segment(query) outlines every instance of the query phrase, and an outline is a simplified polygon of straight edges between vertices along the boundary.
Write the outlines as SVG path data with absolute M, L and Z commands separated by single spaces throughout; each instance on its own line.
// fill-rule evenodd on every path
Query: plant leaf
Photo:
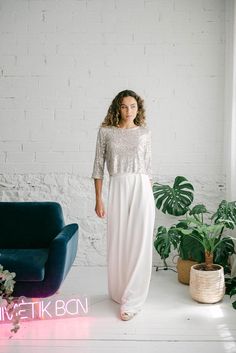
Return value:
M 218 207 L 217 211 L 212 215 L 211 219 L 214 220 L 215 223 L 223 223 L 226 228 L 233 229 L 236 225 L 236 201 L 228 202 L 226 200 L 222 200 Z
M 206 205 L 200 204 L 196 205 L 195 205 L 189 213 L 191 215 L 193 215 L 205 213 L 211 213 L 209 212 L 208 212 L 205 206 Z
M 221 238 L 221 240 L 218 240 L 217 245 L 216 247 L 215 245 L 214 256 L 214 263 L 216 263 L 224 267 L 228 265 L 228 257 L 231 255 L 235 253 L 234 247 L 234 243 L 232 239 L 228 237 L 223 237 L 225 238 Z
M 179 248 L 180 257 L 184 260 L 188 260 L 188 259 L 199 262 L 204 262 L 205 260 L 205 256 L 204 249 L 202 245 L 197 239 L 190 236 L 183 236 L 180 243 Z M 196 234 L 196 237 L 198 237 L 198 234 Z
M 175 226 L 173 226 L 169 229 L 165 228 L 167 227 L 159 226 L 157 232 L 156 237 L 154 242 L 154 246 L 159 255 L 160 255 L 161 259 L 165 259 L 168 258 L 171 251 L 171 246 L 175 249 L 177 248 L 179 243 L 180 239 L 179 233 L 176 231 Z
M 194 190 L 193 186 L 189 183 L 185 177 L 181 176 L 177 176 L 174 182 L 173 187 L 156 183 L 153 184 L 153 193 L 157 208 L 162 210 L 163 213 L 168 213 L 168 214 L 177 216 L 184 215 L 188 210 L 189 205 L 193 202 L 193 190 Z
M 230 298 L 235 295 L 236 295 L 236 287 L 235 287 L 230 291 L 229 296 L 230 294 Z

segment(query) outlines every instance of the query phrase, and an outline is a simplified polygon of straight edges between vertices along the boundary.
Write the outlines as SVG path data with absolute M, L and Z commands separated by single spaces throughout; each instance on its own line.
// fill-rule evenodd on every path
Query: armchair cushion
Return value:
M 31 281 L 35 282 L 44 280 L 45 272 L 45 265 L 48 258 L 48 249 L 0 249 L 0 264 L 11 272 L 15 272 L 16 276 L 15 281 Z

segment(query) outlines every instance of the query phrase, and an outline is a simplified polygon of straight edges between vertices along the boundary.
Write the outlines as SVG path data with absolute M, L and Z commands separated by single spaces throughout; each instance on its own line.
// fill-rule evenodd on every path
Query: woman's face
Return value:
M 136 99 L 130 96 L 128 97 L 124 97 L 121 103 L 120 108 L 121 119 L 123 122 L 130 123 L 135 119 L 138 111 L 138 107 Z

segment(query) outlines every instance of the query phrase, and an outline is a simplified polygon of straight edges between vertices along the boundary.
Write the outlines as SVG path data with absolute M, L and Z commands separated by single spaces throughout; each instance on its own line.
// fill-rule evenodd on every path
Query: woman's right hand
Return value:
M 96 202 L 95 211 L 98 217 L 103 218 L 104 218 L 106 214 L 103 202 L 102 200 L 97 200 Z

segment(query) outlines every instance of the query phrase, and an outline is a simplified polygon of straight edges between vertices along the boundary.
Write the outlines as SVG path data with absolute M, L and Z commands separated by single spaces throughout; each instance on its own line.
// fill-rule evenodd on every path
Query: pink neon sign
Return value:
M 85 316 L 88 312 L 88 297 L 75 297 L 67 299 L 63 298 L 59 299 L 58 298 L 44 299 L 36 299 L 30 298 L 20 297 L 18 301 L 14 305 L 17 311 L 17 316 L 20 316 L 20 321 L 24 321 L 42 319 L 68 318 L 81 316 Z M 0 323 L 6 323 L 12 321 L 14 315 L 8 313 L 5 306 L 1 305 L 0 308 Z

